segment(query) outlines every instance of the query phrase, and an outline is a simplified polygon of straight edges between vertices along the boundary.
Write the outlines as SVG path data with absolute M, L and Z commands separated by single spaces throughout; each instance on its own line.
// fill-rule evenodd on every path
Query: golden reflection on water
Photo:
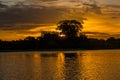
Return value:
M 79 61 L 81 61 L 80 67 L 82 63 L 82 77 L 86 80 L 95 80 L 96 78 L 99 80 L 98 76 L 99 78 L 99 75 L 97 75 L 97 70 L 98 68 L 99 70 L 98 65 L 95 64 L 95 60 L 97 59 L 93 58 L 93 56 L 91 56 L 90 52 L 89 55 L 85 56 L 81 56 L 83 57 L 79 58 L 78 57 Z
M 32 66 L 33 64 L 32 71 L 33 69 L 32 73 L 33 72 L 32 76 L 33 74 L 33 80 L 37 80 L 40 79 L 41 80 L 41 76 L 40 78 L 41 72 L 40 74 L 41 66 L 41 58 L 40 54 L 36 53 L 35 53 L 31 56 L 33 56 L 32 59 L 33 63 Z
M 65 57 L 64 53 L 60 52 L 57 54 L 57 62 L 56 64 L 57 68 L 56 73 L 55 77 L 56 75 L 56 80 L 63 79 L 61 80 L 65 80 L 64 71 L 65 73 Z
M 68 53 L 61 52 L 55 53 L 42 53 L 38 52 L 26 53 L 6 54 L 0 54 L 0 80 L 119 80 L 120 72 L 120 56 L 119 51 L 115 52 L 116 51 L 110 52 L 112 51 L 78 51 L 80 52 Z

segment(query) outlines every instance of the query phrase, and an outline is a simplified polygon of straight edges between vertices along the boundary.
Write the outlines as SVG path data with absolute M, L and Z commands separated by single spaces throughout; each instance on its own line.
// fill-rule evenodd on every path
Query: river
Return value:
M 119 80 L 120 78 L 120 50 L 82 50 L 78 51 L 41 51 L 23 52 L 0 52 L 0 80 Z

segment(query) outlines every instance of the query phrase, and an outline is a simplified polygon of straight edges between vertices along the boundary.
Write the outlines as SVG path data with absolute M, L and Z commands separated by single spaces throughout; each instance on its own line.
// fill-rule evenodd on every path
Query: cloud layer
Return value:
M 57 2 L 60 2 L 60 0 L 51 0 L 53 1 L 46 0 L 42 1 L 44 0 L 37 0 L 33 2 L 40 2 L 42 3 L 37 5 L 33 4 L 30 4 L 32 3 L 27 4 L 24 2 L 19 2 L 11 6 L 6 5 L 1 2 L 0 3 L 0 20 L 1 18 L 0 23 L 1 28 L 2 26 L 1 30 L 4 26 L 5 28 L 10 27 L 14 29 L 15 26 L 13 25 L 20 24 L 29 24 L 27 25 L 32 24 L 54 24 L 59 21 L 63 19 L 77 19 L 82 22 L 86 18 L 82 17 L 87 13 L 90 12 L 99 13 L 97 14 L 101 13 L 100 7 L 99 7 L 95 4 L 87 4 L 83 3 L 85 4 L 80 3 L 80 5 L 76 5 L 78 4 L 75 2 L 74 2 L 73 6 L 71 2 L 73 2 L 72 0 L 67 2 L 61 2 L 61 4 Z M 71 6 L 65 5 L 66 4 L 71 4 Z M 53 5 L 51 4 L 56 3 Z M 24 25 L 23 30 L 25 27 Z M 49 3 L 52 2 L 54 3 Z M 53 2 L 54 1 L 56 2 Z
M 0 26 L 1 34 L 3 34 L 2 32 L 5 31 L 9 31 L 6 33 L 10 33 L 8 32 L 13 31 L 13 35 L 17 34 L 21 34 L 22 31 L 24 33 L 20 36 L 28 34 L 32 35 L 30 34 L 34 32 L 30 32 L 31 29 L 35 29 L 34 33 L 35 35 L 39 33 L 40 33 L 41 30 L 53 30 L 56 28 L 50 26 L 55 26 L 55 24 L 61 20 L 68 19 L 75 19 L 81 22 L 82 23 L 84 22 L 85 29 L 87 29 L 84 31 L 94 32 L 98 31 L 99 32 L 104 32 L 105 31 L 109 33 L 114 31 L 110 31 L 112 30 L 116 31 L 114 30 L 117 28 L 116 32 L 117 36 L 119 31 L 120 25 L 119 20 L 120 22 L 120 5 L 117 3 L 120 2 L 120 1 L 116 0 L 112 1 L 108 3 L 108 0 L 68 0 L 1 0 L 0 3 Z

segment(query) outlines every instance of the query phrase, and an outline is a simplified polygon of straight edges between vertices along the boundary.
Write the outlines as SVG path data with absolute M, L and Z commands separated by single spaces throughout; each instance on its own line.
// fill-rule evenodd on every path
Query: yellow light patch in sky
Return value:
M 21 36 L 17 35 L 18 34 L 14 31 L 4 31 L 0 30 L 0 39 L 3 40 L 12 40 L 21 39 Z
M 93 14 L 95 15 L 90 16 L 92 15 L 88 15 L 87 18 L 88 19 L 84 21 L 83 27 L 84 27 L 83 31 L 99 32 L 112 33 L 119 33 L 120 31 L 119 27 L 120 29 L 120 22 L 119 24 L 120 19 L 118 18 L 114 19 L 110 16 L 100 15 L 95 14 L 97 15 Z
M 29 31 L 33 32 L 34 31 L 56 31 L 56 25 L 52 25 L 54 26 L 46 26 L 33 28 L 28 30 Z

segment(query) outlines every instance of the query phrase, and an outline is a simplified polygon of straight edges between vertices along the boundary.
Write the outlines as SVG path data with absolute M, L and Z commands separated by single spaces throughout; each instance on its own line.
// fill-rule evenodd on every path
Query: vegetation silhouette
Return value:
M 61 32 L 61 34 L 63 34 L 67 37 L 74 37 L 78 36 L 78 34 L 82 29 L 83 27 L 81 23 L 75 20 L 65 20 L 58 22 L 57 26 L 57 30 L 60 30 Z
M 116 39 L 113 37 L 108 38 L 107 40 L 101 39 L 88 38 L 86 35 L 82 34 L 81 29 L 82 31 L 83 26 L 78 21 L 74 20 L 63 20 L 65 21 L 61 21 L 58 23 L 57 30 L 58 30 L 62 31 L 60 33 L 58 32 L 41 32 L 42 36 L 37 37 L 37 38 L 30 36 L 29 36 L 22 40 L 4 41 L 0 40 L 0 51 L 10 51 L 14 50 L 16 51 L 33 50 L 48 50 L 50 49 L 55 50 L 60 49 L 58 50 L 63 49 L 61 50 L 66 49 L 120 49 L 120 38 Z M 66 37 L 62 37 L 59 35 L 64 34 L 65 36 Z M 78 35 L 79 31 L 81 33 L 79 37 Z

